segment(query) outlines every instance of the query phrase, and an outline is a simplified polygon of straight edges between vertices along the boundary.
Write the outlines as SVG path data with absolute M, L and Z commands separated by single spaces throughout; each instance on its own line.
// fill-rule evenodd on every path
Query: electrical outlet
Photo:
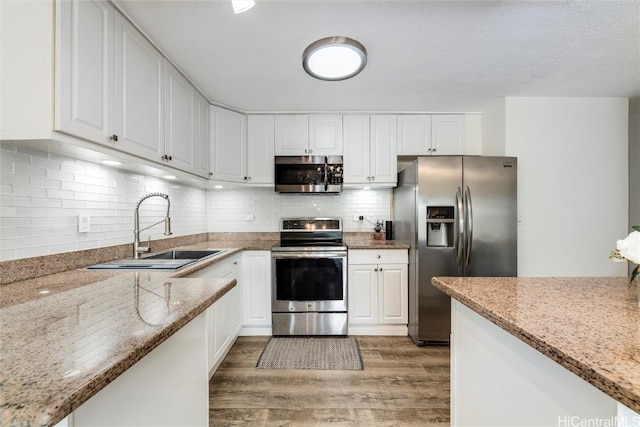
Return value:
M 247 215 L 243 215 L 243 220 L 246 221 L 253 221 L 254 219 L 254 215 L 249 214 Z
M 90 220 L 90 216 L 86 214 L 82 214 L 78 215 L 78 232 L 81 233 L 85 233 L 90 232 L 91 223 Z
M 364 219 L 364 217 L 360 215 L 354 215 L 353 217 L 353 221 L 363 221 Z

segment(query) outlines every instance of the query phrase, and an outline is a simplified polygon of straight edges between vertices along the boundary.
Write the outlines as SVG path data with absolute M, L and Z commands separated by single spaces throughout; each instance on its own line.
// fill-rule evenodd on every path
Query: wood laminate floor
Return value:
M 319 426 L 323 425 L 342 426 L 449 426 L 450 381 L 449 376 L 449 347 L 416 347 L 408 337 L 358 337 L 365 370 L 352 371 L 255 369 L 258 358 L 270 337 L 239 337 L 210 382 L 210 426 L 254 425 L 259 426 Z

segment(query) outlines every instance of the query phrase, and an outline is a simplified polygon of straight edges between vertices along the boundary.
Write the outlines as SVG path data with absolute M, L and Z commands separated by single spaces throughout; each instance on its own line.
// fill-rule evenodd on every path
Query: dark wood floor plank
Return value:
M 340 371 L 257 369 L 256 363 L 270 337 L 241 337 L 236 342 L 210 382 L 210 426 L 250 425 L 255 426 L 426 426 L 448 426 L 450 385 L 449 376 L 449 347 L 416 347 L 408 337 L 357 337 L 365 369 L 361 371 Z

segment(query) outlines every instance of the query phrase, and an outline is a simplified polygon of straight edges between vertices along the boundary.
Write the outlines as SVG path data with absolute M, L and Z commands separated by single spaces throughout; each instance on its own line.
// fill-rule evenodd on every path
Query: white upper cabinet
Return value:
M 114 134 L 118 136 L 117 146 L 129 153 L 157 162 L 161 161 L 164 155 L 164 59 L 156 49 L 126 20 L 117 13 L 115 19 L 115 95 Z
M 57 3 L 58 25 L 58 52 L 56 76 L 56 104 L 55 129 L 100 143 L 106 144 L 112 142 L 113 120 L 113 77 L 114 9 L 105 1 L 71 0 Z
M 316 115 L 275 115 L 275 155 L 342 155 L 342 115 L 335 115 L 314 114 Z
M 247 167 L 246 182 L 250 184 L 274 184 L 274 139 L 275 135 L 274 131 L 275 121 L 273 115 L 249 115 L 247 118 Z
M 398 147 L 397 149 L 398 155 L 424 155 L 431 154 L 431 128 L 432 124 L 430 115 L 399 115 L 397 119 L 398 127 Z
M 167 61 L 165 65 L 166 84 L 165 89 L 166 100 L 165 105 L 165 134 L 164 161 L 173 166 L 186 171 L 194 171 L 195 154 L 194 149 L 195 142 L 196 120 L 195 111 L 196 93 L 188 81 Z
M 362 185 L 384 187 L 395 186 L 397 181 L 396 128 L 396 115 L 345 115 L 343 119 L 344 151 L 344 182 L 345 186 L 354 185 Z
M 210 126 L 211 147 L 210 165 L 211 171 L 210 176 L 214 179 L 235 182 L 243 182 L 246 175 L 246 149 L 247 145 L 246 132 L 246 116 L 242 114 L 211 105 Z
M 194 172 L 198 175 L 204 177 L 208 177 L 210 172 L 209 162 L 210 154 L 210 139 L 209 135 L 210 127 L 209 123 L 210 105 L 207 100 L 197 93 L 195 99 L 194 133 L 195 137 L 194 146 L 194 152 L 196 153 L 195 166 Z
M 202 156 L 204 150 L 208 150 L 208 105 L 186 78 L 166 60 L 150 42 L 106 1 L 96 0 L 56 1 L 56 104 L 54 129 L 90 141 L 100 143 L 147 160 L 205 176 L 208 172 L 208 154 Z M 204 137 L 206 144 L 199 144 Z
M 431 149 L 431 153 L 435 155 L 460 155 L 465 154 L 465 115 L 432 115 L 432 131 L 431 138 L 432 144 Z
M 395 115 L 372 115 L 370 118 L 370 144 L 371 166 L 371 183 L 374 185 L 382 185 L 386 186 L 390 184 L 395 187 L 397 180 L 397 123 Z
M 275 155 L 308 155 L 309 143 L 309 120 L 307 115 L 275 115 Z
M 309 115 L 309 154 L 314 155 L 343 155 L 343 123 L 341 115 L 318 115 Z
M 457 114 L 450 115 L 398 115 L 398 155 L 465 155 L 465 115 Z

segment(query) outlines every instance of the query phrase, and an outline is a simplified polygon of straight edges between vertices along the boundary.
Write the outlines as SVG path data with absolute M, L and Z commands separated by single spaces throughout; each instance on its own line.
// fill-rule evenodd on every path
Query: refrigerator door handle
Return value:
M 464 239 L 464 211 L 462 191 L 460 187 L 457 187 L 456 196 L 457 222 L 457 226 L 455 231 L 454 229 L 455 236 L 456 258 L 456 264 L 460 265 L 462 260 Z
M 465 246 L 466 244 L 465 253 L 466 251 L 465 265 L 469 265 L 471 255 L 471 251 L 473 235 L 473 213 L 471 196 L 469 187 L 465 185 L 464 198 L 465 213 L 466 225 L 466 239 Z

